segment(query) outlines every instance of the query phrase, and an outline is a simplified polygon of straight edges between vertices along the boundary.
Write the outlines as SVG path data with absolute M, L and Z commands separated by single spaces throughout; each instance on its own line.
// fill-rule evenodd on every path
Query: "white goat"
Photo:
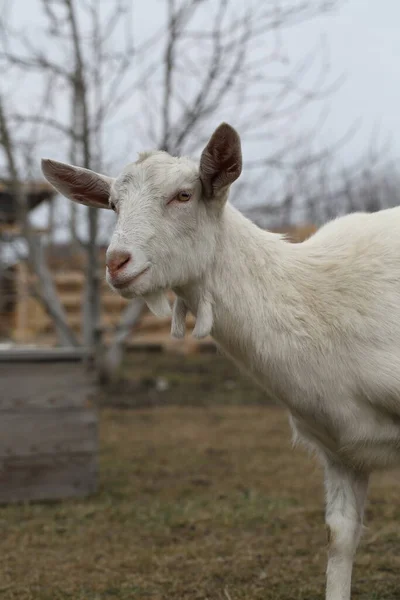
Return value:
M 46 178 L 64 195 L 79 203 L 116 210 L 118 219 L 107 254 L 107 282 L 124 297 L 142 296 L 157 315 L 169 310 L 164 291 L 172 288 L 177 296 L 172 325 L 174 334 L 183 335 L 186 310 L 197 316 L 195 334 L 202 337 L 210 332 L 223 349 L 289 410 L 294 435 L 319 453 L 326 470 L 326 522 L 328 530 L 327 600 L 350 600 L 353 560 L 360 536 L 369 475 L 372 470 L 389 467 L 400 462 L 400 207 L 371 214 L 358 213 L 335 219 L 302 244 L 290 244 L 278 235 L 262 231 L 227 203 L 229 187 L 241 174 L 241 148 L 238 133 L 225 123 L 217 128 L 203 152 L 199 164 L 186 158 L 175 158 L 164 152 L 142 153 L 136 163 L 129 164 L 115 180 L 75 166 L 44 159 L 42 166 Z

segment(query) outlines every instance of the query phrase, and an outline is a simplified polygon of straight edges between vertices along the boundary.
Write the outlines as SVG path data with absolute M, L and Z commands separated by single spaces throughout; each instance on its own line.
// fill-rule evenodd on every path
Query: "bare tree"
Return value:
M 39 281 L 39 286 L 33 288 L 34 293 L 39 296 L 49 314 L 53 319 L 60 344 L 78 346 L 77 340 L 67 324 L 65 312 L 55 290 L 51 275 L 43 258 L 40 241 L 34 234 L 30 226 L 27 211 L 27 200 L 22 180 L 18 170 L 15 155 L 15 147 L 8 127 L 7 120 L 3 104 L 0 97 L 0 144 L 5 156 L 9 178 L 8 184 L 16 200 L 19 216 L 19 220 L 24 238 L 28 246 L 28 259 Z

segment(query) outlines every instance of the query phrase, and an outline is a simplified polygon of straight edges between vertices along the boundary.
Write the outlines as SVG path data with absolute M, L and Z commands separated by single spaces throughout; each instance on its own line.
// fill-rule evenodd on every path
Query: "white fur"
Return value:
M 144 155 L 141 161 L 129 166 L 111 185 L 111 198 L 118 206 L 119 218 L 109 249 L 130 250 L 134 259 L 130 268 L 133 274 L 149 263 L 152 268 L 123 292 L 127 296 L 162 294 L 172 288 L 178 296 L 174 309 L 172 328 L 174 335 L 183 336 L 187 308 L 198 318 L 195 334 L 201 336 L 211 334 L 226 352 L 264 386 L 266 392 L 289 410 L 294 436 L 316 451 L 324 462 L 326 471 L 326 522 L 330 531 L 326 600 L 349 600 L 353 559 L 360 535 L 369 474 L 374 470 L 400 464 L 400 207 L 371 214 L 352 214 L 330 222 L 302 244 L 290 244 L 278 235 L 262 231 L 226 202 L 228 190 L 220 190 L 211 201 L 203 196 L 198 165 L 190 160 L 157 152 Z M 167 203 L 181 189 L 190 190 L 194 195 L 188 203 Z
M 193 337 L 200 339 L 206 337 L 211 334 L 213 322 L 212 302 L 211 299 L 205 297 L 200 300 L 198 305 L 195 326 L 192 333 Z M 185 336 L 186 326 L 186 317 L 188 310 L 188 308 L 183 299 L 178 297 L 174 303 L 172 320 L 171 325 L 171 335 L 179 340 Z
M 147 305 L 154 315 L 160 318 L 165 317 L 169 317 L 171 314 L 171 308 L 168 300 L 166 296 L 163 292 L 155 292 L 153 293 L 147 294 L 146 299 Z
M 213 319 L 212 302 L 210 294 L 205 294 L 199 301 L 197 308 L 197 314 L 196 323 L 193 332 L 193 336 L 198 339 L 203 338 L 211 334 L 213 323 Z
M 176 298 L 174 303 L 173 310 L 171 325 L 171 336 L 177 339 L 181 339 L 185 337 L 186 325 L 186 317 L 188 310 L 186 305 L 182 298 Z

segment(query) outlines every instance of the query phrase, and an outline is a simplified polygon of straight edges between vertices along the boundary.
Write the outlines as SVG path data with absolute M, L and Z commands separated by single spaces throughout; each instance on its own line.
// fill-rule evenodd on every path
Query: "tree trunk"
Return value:
M 64 308 L 60 301 L 49 270 L 42 252 L 40 241 L 31 229 L 28 216 L 26 198 L 19 175 L 15 157 L 13 141 L 9 129 L 1 97 L 0 100 L 0 130 L 1 144 L 6 155 L 7 167 L 11 183 L 11 188 L 17 203 L 18 217 L 28 248 L 28 262 L 38 279 L 38 295 L 42 301 L 48 313 L 53 319 L 59 341 L 62 345 L 79 346 L 78 342 L 73 332 L 69 326 Z
M 142 314 L 145 304 L 142 299 L 138 298 L 131 302 L 125 310 L 118 325 L 114 336 L 99 365 L 99 379 L 102 384 L 116 382 L 119 377 L 119 370 L 122 362 L 124 351 L 124 345 L 127 338 L 131 332 L 133 327 L 137 324 Z
M 101 344 L 101 331 L 100 327 L 101 309 L 101 295 L 99 271 L 99 249 L 97 245 L 97 234 L 98 216 L 97 209 L 88 208 L 89 234 L 89 240 L 87 250 L 86 282 L 85 289 L 85 296 L 83 314 L 84 342 L 90 352 L 92 361 L 94 361 L 94 365 L 97 363 Z

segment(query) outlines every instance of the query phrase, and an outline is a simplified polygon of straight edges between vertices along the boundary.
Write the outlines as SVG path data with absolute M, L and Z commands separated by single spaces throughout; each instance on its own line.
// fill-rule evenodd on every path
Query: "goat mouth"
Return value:
M 126 288 L 133 283 L 150 269 L 150 266 L 146 266 L 143 270 L 136 274 L 127 278 L 126 278 L 119 282 L 115 282 L 111 281 L 111 285 L 116 289 L 118 290 L 122 290 Z

